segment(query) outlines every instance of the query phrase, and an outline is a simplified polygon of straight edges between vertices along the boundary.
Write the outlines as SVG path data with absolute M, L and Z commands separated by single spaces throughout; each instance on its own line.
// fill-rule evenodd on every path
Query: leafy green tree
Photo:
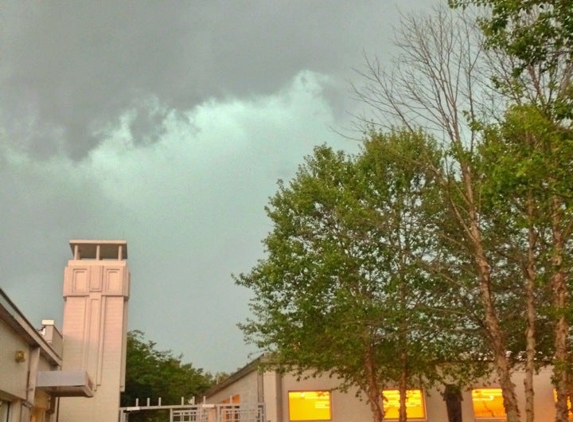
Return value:
M 567 317 L 572 306 L 569 257 L 571 229 L 571 217 L 570 190 L 566 187 L 570 165 L 570 145 L 573 111 L 573 3 L 569 0 L 544 1 L 540 0 L 454 0 L 449 3 L 455 7 L 464 7 L 472 4 L 485 7 L 486 13 L 480 20 L 488 49 L 502 57 L 508 71 L 501 72 L 491 80 L 512 102 L 503 126 L 502 147 L 514 150 L 514 156 L 506 160 L 498 160 L 496 167 L 508 180 L 502 187 L 517 187 L 509 196 L 515 198 L 518 190 L 528 198 L 529 207 L 522 209 L 522 222 L 528 221 L 528 276 L 531 285 L 539 272 L 534 264 L 540 258 L 550 258 L 548 262 L 537 267 L 543 270 L 539 281 L 545 281 L 551 288 L 551 317 L 553 324 L 554 381 L 557 392 L 557 421 L 568 420 L 567 397 L 571 389 L 571 319 Z M 517 171 L 518 177 L 512 176 L 509 171 L 500 171 L 502 163 Z M 534 420 L 529 414 L 527 420 Z M 528 356 L 533 354 L 531 347 Z
M 365 76 L 365 86 L 356 89 L 357 97 L 372 107 L 381 125 L 396 125 L 407 128 L 413 133 L 425 126 L 441 140 L 445 159 L 432 167 L 441 192 L 442 212 L 435 215 L 433 236 L 440 240 L 437 258 L 431 267 L 434 275 L 450 283 L 451 288 L 459 292 L 460 300 L 468 302 L 468 314 L 459 316 L 469 326 L 477 324 L 501 386 L 507 415 L 509 422 L 518 422 L 520 418 L 515 388 L 511 375 L 513 364 L 508 352 L 514 326 L 504 324 L 504 311 L 510 302 L 506 292 L 511 291 L 506 274 L 496 265 L 497 261 L 490 248 L 492 232 L 487 218 L 484 218 L 480 193 L 482 180 L 478 150 L 482 137 L 483 123 L 494 116 L 499 107 L 503 110 L 504 103 L 498 104 L 494 101 L 501 95 L 491 86 L 489 62 L 480 33 L 471 17 L 439 7 L 432 16 L 406 16 L 397 32 L 396 44 L 398 48 L 394 72 L 388 72 L 379 66 L 377 61 L 368 61 Z M 492 107 L 487 104 L 494 100 Z
M 489 134 L 482 150 L 483 155 L 488 157 L 487 181 L 484 185 L 484 197 L 496 202 L 493 206 L 504 215 L 511 215 L 510 221 L 513 226 L 513 243 L 522 259 L 529 300 L 528 312 L 542 317 L 536 323 L 553 324 L 555 329 L 545 331 L 552 334 L 552 338 L 539 338 L 545 344 L 536 350 L 537 355 L 554 359 L 554 381 L 558 395 L 557 406 L 557 421 L 568 420 L 567 397 L 569 386 L 571 352 L 570 333 L 572 304 L 569 298 L 571 287 L 571 257 L 565 252 L 573 247 L 572 229 L 573 225 L 572 196 L 568 187 L 570 167 L 573 157 L 573 133 L 555 124 L 535 105 L 513 106 L 507 113 L 503 124 Z M 528 364 L 533 365 L 534 343 L 527 347 Z M 529 390 L 532 396 L 532 386 L 528 385 Z
M 176 356 L 170 351 L 161 351 L 156 349 L 156 343 L 145 339 L 142 331 L 135 330 L 128 332 L 126 364 L 126 384 L 125 391 L 121 396 L 121 406 L 134 406 L 137 398 L 143 405 L 149 397 L 155 405 L 160 397 L 163 404 L 180 404 L 182 396 L 186 401 L 203 393 L 212 385 L 212 376 L 201 369 L 194 368 L 190 363 L 182 363 L 182 355 Z M 155 412 L 148 412 L 142 411 L 130 415 L 130 421 L 156 421 L 165 420 L 168 415 Z
M 541 66 L 541 71 L 550 71 L 565 61 L 570 61 L 573 57 L 573 8 L 570 0 L 449 0 L 449 4 L 454 7 L 466 7 L 471 4 L 487 7 L 487 14 L 479 20 L 490 47 L 502 49 L 510 56 L 515 58 L 514 75 L 518 76 L 532 66 Z
M 367 397 L 374 421 L 384 420 L 381 390 L 390 384 L 399 386 L 402 398 L 400 420 L 406 420 L 405 392 L 407 388 L 425 386 L 438 380 L 442 374 L 437 368 L 451 356 L 451 347 L 463 343 L 459 341 L 437 341 L 447 337 L 448 327 L 454 325 L 450 317 L 446 323 L 443 310 L 449 308 L 441 300 L 448 294 L 429 296 L 427 292 L 440 287 L 419 262 L 431 254 L 433 238 L 425 231 L 424 216 L 432 213 L 421 211 L 431 199 L 434 182 L 431 166 L 439 166 L 440 157 L 434 142 L 422 133 L 396 132 L 385 134 L 371 132 L 359 156 L 350 156 L 319 146 L 300 168 L 295 178 L 287 185 L 279 182 L 279 191 L 271 200 L 267 212 L 275 227 L 264 242 L 268 254 L 250 272 L 236 277 L 237 283 L 254 290 L 251 308 L 254 316 L 241 326 L 248 340 L 273 356 L 271 365 L 303 374 L 328 373 L 341 379 L 341 388 L 356 387 Z M 435 162 L 419 160 L 420 154 Z M 456 332 L 456 340 L 461 340 L 463 334 Z
M 572 113 L 573 107 L 571 44 L 572 3 L 567 1 L 489 0 L 450 1 L 456 6 L 473 4 L 488 6 L 487 12 L 476 20 L 471 16 L 439 9 L 434 17 L 406 17 L 397 35 L 398 57 L 396 71 L 387 73 L 374 61 L 367 62 L 366 85 L 356 90 L 359 98 L 373 107 L 382 124 L 405 126 L 415 133 L 419 126 L 427 127 L 442 140 L 446 158 L 445 164 L 435 168 L 445 206 L 444 212 L 436 214 L 436 236 L 442 240 L 433 273 L 463 288 L 463 295 L 477 299 L 468 314 L 477 316 L 482 328 L 483 338 L 500 381 L 508 420 L 517 422 L 520 418 L 511 371 L 515 365 L 526 362 L 526 413 L 528 422 L 534 420 L 532 379 L 539 356 L 553 357 L 555 386 L 557 391 L 557 421 L 567 421 L 567 393 L 571 386 L 571 302 L 570 259 L 572 223 L 570 186 Z M 544 328 L 553 324 L 552 333 Z

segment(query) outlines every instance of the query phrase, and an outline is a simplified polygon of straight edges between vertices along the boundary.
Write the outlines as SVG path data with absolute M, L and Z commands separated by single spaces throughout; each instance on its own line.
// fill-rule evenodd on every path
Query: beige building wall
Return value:
M 0 319 L 0 336 L 2 343 L 0 350 L 0 362 L 2 362 L 2 380 L 0 390 L 0 400 L 3 396 L 6 398 L 12 396 L 16 397 L 22 400 L 26 399 L 27 378 L 28 368 L 28 362 L 17 362 L 14 354 L 18 351 L 24 351 L 29 355 L 30 347 L 21 336 L 18 335 Z
M 233 398 L 237 399 L 237 395 L 240 404 L 252 404 L 262 402 L 263 397 L 262 386 L 262 376 L 264 375 L 249 365 L 230 378 L 232 378 L 232 388 L 228 389 L 223 389 L 208 397 L 208 403 L 219 404 L 228 401 L 232 402 Z
M 207 396 L 208 403 L 219 403 L 226 398 L 241 394 L 241 404 L 252 404 L 264 401 L 266 409 L 266 419 L 270 422 L 290 422 L 288 395 L 289 391 L 331 391 L 331 422 L 368 422 L 372 419 L 369 407 L 365 401 L 358 398 L 356 389 L 350 389 L 347 393 L 336 390 L 339 384 L 337 380 L 326 376 L 314 378 L 301 379 L 291 374 L 280 374 L 271 370 L 260 374 L 257 368 L 259 362 L 255 361 L 212 389 Z M 554 420 L 555 415 L 553 395 L 553 387 L 551 383 L 551 368 L 544 368 L 537 374 L 534 381 L 535 389 L 535 402 L 536 422 L 549 422 Z M 426 417 L 417 421 L 444 422 L 448 420 L 446 406 L 440 390 L 423 391 Z M 486 421 L 475 417 L 472 401 L 471 388 L 462 393 L 462 417 L 465 422 Z M 523 421 L 525 421 L 525 397 L 523 391 L 523 372 L 517 372 L 514 376 Z M 499 384 L 493 378 L 474 385 L 474 388 L 498 388 Z M 263 391 L 262 399 L 253 393 Z M 503 421 L 503 419 L 488 419 L 487 422 Z
M 64 349 L 63 354 L 63 370 L 85 370 L 95 382 L 94 398 L 62 398 L 60 406 L 60 422 L 113 422 L 118 420 L 120 397 L 125 385 L 125 357 L 127 337 L 127 304 L 129 296 L 130 273 L 126 263 L 127 255 L 127 243 L 123 241 L 91 241 L 81 240 L 70 242 L 74 256 L 68 263 L 64 276 L 64 296 L 65 302 L 63 322 Z
M 344 393 L 336 389 L 340 384 L 337 379 L 326 376 L 317 378 L 312 378 L 297 380 L 297 377 L 290 374 L 285 374 L 282 378 L 281 393 L 282 413 L 281 417 L 272 422 L 289 421 L 289 410 L 288 395 L 289 391 L 310 391 L 331 390 L 331 410 L 332 420 L 337 422 L 350 421 L 356 422 L 360 421 L 369 422 L 372 418 L 369 407 L 365 402 L 359 400 L 356 396 L 357 390 L 351 388 L 348 392 Z

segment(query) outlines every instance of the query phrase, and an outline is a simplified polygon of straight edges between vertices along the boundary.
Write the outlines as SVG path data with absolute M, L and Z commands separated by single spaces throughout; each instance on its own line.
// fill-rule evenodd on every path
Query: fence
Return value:
M 129 415 L 135 412 L 144 411 L 165 410 L 169 410 L 170 418 L 170 422 L 265 422 L 265 407 L 263 403 L 251 405 L 245 404 L 197 404 L 187 405 L 183 404 L 177 405 L 162 405 L 160 400 L 158 405 L 150 405 L 148 400 L 147 405 L 139 406 L 138 402 L 136 406 L 120 408 L 119 422 L 129 422 Z

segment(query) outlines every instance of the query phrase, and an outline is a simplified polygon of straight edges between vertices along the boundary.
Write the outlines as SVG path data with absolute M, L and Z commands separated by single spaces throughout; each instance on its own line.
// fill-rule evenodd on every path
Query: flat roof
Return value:
M 100 248 L 100 259 L 118 259 L 119 252 L 119 248 L 121 245 L 121 259 L 124 260 L 128 258 L 127 245 L 127 241 L 123 240 L 70 240 L 70 246 L 73 254 L 76 246 L 78 247 L 79 257 L 81 259 L 96 259 L 97 249 L 98 245 Z

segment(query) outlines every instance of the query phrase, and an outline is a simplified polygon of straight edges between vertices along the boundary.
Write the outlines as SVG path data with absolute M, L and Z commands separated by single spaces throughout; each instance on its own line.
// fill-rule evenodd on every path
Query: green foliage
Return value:
M 570 0 L 449 0 L 449 4 L 453 7 L 466 7 L 472 3 L 479 6 L 487 6 L 490 10 L 490 15 L 482 21 L 484 31 L 490 40 L 491 45 L 502 48 L 517 58 L 525 65 L 544 63 L 551 64 L 557 55 L 573 58 L 573 8 Z
M 500 51 L 510 58 L 513 68 L 513 82 L 496 80 L 501 89 L 517 91 L 522 90 L 537 90 L 536 96 L 544 97 L 551 91 L 555 91 L 556 95 L 550 95 L 539 103 L 549 108 L 557 119 L 571 119 L 573 115 L 573 87 L 570 82 L 570 71 L 573 60 L 573 2 L 569 0 L 449 0 L 450 6 L 464 8 L 472 4 L 485 7 L 487 11 L 486 16 L 480 19 L 481 26 L 486 38 L 487 45 L 494 50 Z M 531 78 L 532 73 L 538 74 L 530 81 L 536 86 L 522 87 L 523 80 Z
M 573 247 L 573 217 L 571 181 L 573 158 L 573 83 L 573 2 L 569 0 L 449 0 L 450 6 L 462 8 L 481 7 L 476 35 L 467 23 L 467 14 L 438 14 L 435 20 L 406 17 L 398 35 L 399 71 L 392 74 L 381 72 L 376 61 L 368 63 L 365 90 L 357 90 L 359 97 L 381 114 L 382 122 L 395 118 L 414 133 L 419 126 L 429 127 L 443 140 L 444 161 L 432 167 L 437 178 L 436 189 L 424 193 L 423 230 L 435 240 L 421 264 L 431 275 L 431 280 L 450 286 L 440 296 L 435 288 L 427 292 L 458 312 L 465 303 L 466 311 L 456 319 L 444 320 L 461 332 L 469 354 L 492 359 L 502 389 L 508 420 L 519 421 L 520 415 L 511 373 L 517 364 L 526 366 L 526 410 L 528 422 L 534 421 L 532 377 L 536 366 L 552 360 L 557 398 L 557 421 L 567 421 L 567 396 L 572 391 L 570 370 L 572 366 L 571 319 L 571 251 Z M 441 336 L 438 342 L 446 344 L 459 336 Z M 481 332 L 481 338 L 473 336 L 472 332 Z
M 505 245 L 512 244 L 514 249 L 506 251 L 505 256 L 517 258 L 527 256 L 524 246 L 528 244 L 527 235 L 530 229 L 535 236 L 535 241 L 532 259 L 536 262 L 538 283 L 548 288 L 553 271 L 551 260 L 553 253 L 552 238 L 554 229 L 564 234 L 566 244 L 571 245 L 571 232 L 570 228 L 573 223 L 573 197 L 570 185 L 571 163 L 573 163 L 573 133 L 556 124 L 534 105 L 522 105 L 509 108 L 502 123 L 487 130 L 479 152 L 485 164 L 483 170 L 484 180 L 482 194 L 485 209 L 499 227 L 505 227 Z M 548 312 L 549 292 L 544 292 L 538 309 L 544 313 Z M 544 356 L 552 356 L 552 351 L 548 342 L 540 339 L 548 348 L 541 351 Z M 564 264 L 567 268 L 571 264 L 568 255 L 564 257 Z M 558 209 L 553 209 L 555 201 L 560 204 Z M 554 217 L 558 217 L 559 222 L 556 227 Z
M 143 405 L 149 397 L 156 406 L 159 396 L 164 404 L 180 404 L 181 396 L 186 400 L 204 393 L 213 383 L 212 375 L 204 373 L 202 369 L 195 368 L 189 363 L 181 363 L 182 356 L 176 356 L 170 351 L 160 351 L 156 349 L 156 345 L 153 341 L 145 340 L 144 335 L 141 331 L 136 330 L 128 332 L 126 366 L 126 386 L 125 391 L 121 396 L 121 406 L 134 406 L 137 398 Z M 154 412 L 140 412 L 130 415 L 130 421 L 149 421 L 164 420 L 167 415 Z
M 254 317 L 241 325 L 247 340 L 273 355 L 273 364 L 285 370 L 316 373 L 329 373 L 342 379 L 342 389 L 352 385 L 362 390 L 370 402 L 379 400 L 381 387 L 390 383 L 395 385 L 405 375 L 408 385 L 420 387 L 438 380 L 441 374 L 437 369 L 440 363 L 461 357 L 466 335 L 452 318 L 452 304 L 447 286 L 431 277 L 424 264 L 433 254 L 436 243 L 429 220 L 441 207 L 436 196 L 435 168 L 440 167 L 442 157 L 433 140 L 423 134 L 398 131 L 387 134 L 370 132 L 361 154 L 350 156 L 324 146 L 316 148 L 313 156 L 307 158 L 295 177 L 288 185 L 280 181 L 278 193 L 271 199 L 267 212 L 275 227 L 264 241 L 268 255 L 249 272 L 236 277 L 237 283 L 253 290 L 254 296 L 250 304 Z M 473 371 L 463 368 L 468 376 Z

